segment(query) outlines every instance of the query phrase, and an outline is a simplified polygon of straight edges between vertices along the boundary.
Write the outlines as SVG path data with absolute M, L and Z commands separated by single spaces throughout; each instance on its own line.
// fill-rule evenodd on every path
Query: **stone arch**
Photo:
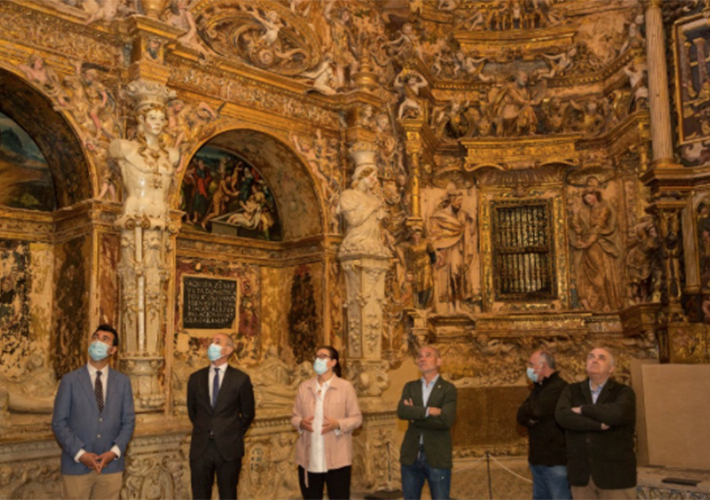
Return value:
M 46 160 L 54 182 L 58 208 L 64 208 L 93 197 L 97 190 L 97 178 L 95 168 L 85 154 L 80 137 L 67 114 L 54 109 L 55 104 L 45 95 L 38 86 L 28 81 L 11 66 L 0 63 L 0 99 L 2 111 L 20 125 L 37 144 Z
M 229 150 L 243 157 L 260 170 L 268 184 L 274 192 L 280 216 L 283 223 L 283 241 L 296 240 L 324 234 L 327 230 L 326 204 L 310 169 L 290 145 L 267 129 L 255 126 L 236 127 L 232 125 L 214 134 L 209 138 L 195 145 L 186 156 L 185 165 L 204 146 L 209 145 Z M 179 187 L 172 204 L 173 208 L 179 208 Z M 182 186 L 186 168 L 179 178 L 178 186 Z

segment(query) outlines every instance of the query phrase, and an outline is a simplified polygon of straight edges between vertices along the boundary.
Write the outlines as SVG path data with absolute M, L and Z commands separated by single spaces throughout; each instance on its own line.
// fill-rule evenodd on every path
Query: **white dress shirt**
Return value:
M 325 442 L 322 430 L 324 419 L 324 415 L 323 406 L 325 395 L 330 385 L 330 379 L 321 385 L 316 378 L 316 404 L 313 422 L 312 424 L 313 432 L 311 435 L 311 442 L 308 471 L 314 473 L 323 473 L 327 472 L 327 467 L 324 446 Z
M 106 407 L 107 397 L 107 386 L 109 370 L 109 366 L 108 365 L 101 370 L 101 379 L 103 391 L 104 408 Z M 98 370 L 89 363 L 87 363 L 87 366 L 94 391 L 96 385 L 96 381 Z M 116 455 L 116 459 L 121 458 L 121 453 L 120 448 L 115 444 L 110 450 Z M 79 462 L 81 457 L 86 451 L 82 448 L 77 453 L 74 458 L 75 462 Z

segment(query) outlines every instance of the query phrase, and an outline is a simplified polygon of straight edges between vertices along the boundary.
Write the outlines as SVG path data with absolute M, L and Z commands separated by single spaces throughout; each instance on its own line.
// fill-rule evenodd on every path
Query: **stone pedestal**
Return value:
M 348 354 L 353 358 L 376 360 L 381 358 L 383 305 L 385 285 L 385 275 L 390 265 L 389 258 L 383 257 L 361 256 L 341 257 L 341 264 L 345 272 L 347 299 L 346 303 L 348 327 Z

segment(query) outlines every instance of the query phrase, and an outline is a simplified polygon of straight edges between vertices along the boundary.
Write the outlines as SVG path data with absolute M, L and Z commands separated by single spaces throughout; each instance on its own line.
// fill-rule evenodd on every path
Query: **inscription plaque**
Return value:
M 183 280 L 183 327 L 198 329 L 223 329 L 232 327 L 236 316 L 237 290 L 237 281 L 231 280 L 189 277 L 185 276 Z

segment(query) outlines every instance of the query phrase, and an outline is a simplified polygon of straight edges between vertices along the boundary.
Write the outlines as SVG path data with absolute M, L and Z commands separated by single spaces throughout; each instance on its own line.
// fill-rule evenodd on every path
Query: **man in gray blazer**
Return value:
M 455 420 L 457 400 L 457 391 L 455 386 L 439 377 L 439 370 L 442 360 L 438 350 L 433 346 L 424 346 L 419 351 L 416 361 L 422 377 L 405 385 L 398 407 L 398 417 L 409 422 L 402 444 L 400 455 L 402 488 L 405 500 L 419 500 L 425 480 L 428 482 L 432 500 L 449 500 L 450 494 L 452 459 L 452 442 L 451 429 Z
M 119 340 L 117 332 L 109 325 L 100 325 L 92 335 L 89 350 L 88 364 L 62 377 L 55 400 L 51 427 L 62 449 L 61 466 L 65 499 L 118 499 L 122 484 L 126 448 L 132 436 L 135 425 L 135 415 L 133 397 L 130 381 L 127 376 L 109 368 L 109 360 L 117 353 Z

